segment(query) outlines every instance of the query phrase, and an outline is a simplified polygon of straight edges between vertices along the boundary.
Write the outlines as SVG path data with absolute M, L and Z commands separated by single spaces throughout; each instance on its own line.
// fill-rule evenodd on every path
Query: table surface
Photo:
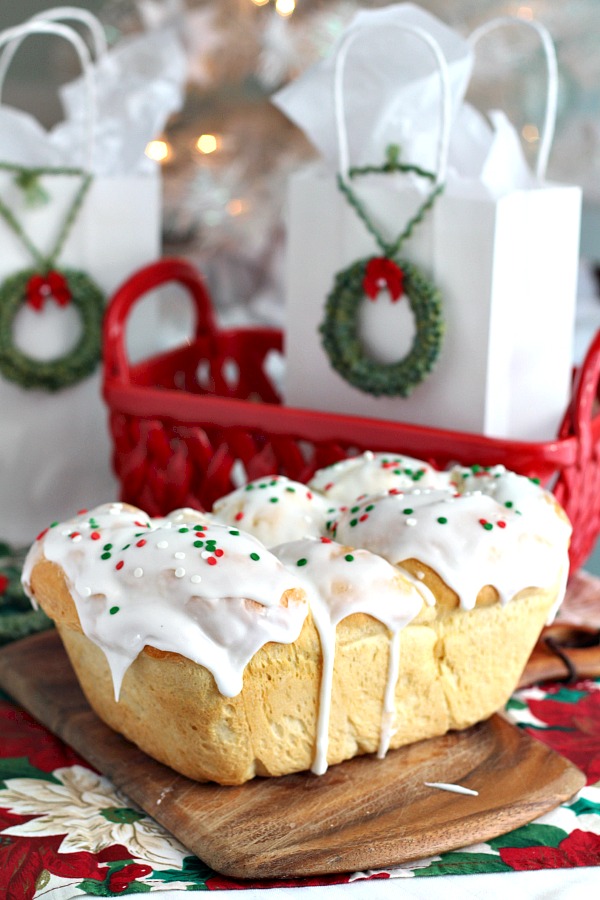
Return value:
M 245 889 L 248 900 L 273 900 L 289 894 L 290 883 L 275 880 L 243 883 L 218 876 L 127 798 L 68 747 L 7 698 L 0 698 L 0 894 L 15 900 L 46 898 L 68 900 L 84 896 L 122 896 L 150 892 L 153 897 L 175 899 L 184 891 L 219 891 L 224 898 Z M 311 900 L 404 897 L 502 897 L 553 898 L 588 897 L 600 883 L 600 680 L 583 679 L 572 684 L 550 683 L 517 691 L 505 709 L 508 719 L 571 760 L 587 774 L 587 786 L 575 796 L 538 820 L 490 841 L 384 871 L 297 880 L 293 897 L 310 895 Z M 600 628 L 600 579 L 578 572 L 576 591 L 571 591 L 560 615 L 564 620 Z

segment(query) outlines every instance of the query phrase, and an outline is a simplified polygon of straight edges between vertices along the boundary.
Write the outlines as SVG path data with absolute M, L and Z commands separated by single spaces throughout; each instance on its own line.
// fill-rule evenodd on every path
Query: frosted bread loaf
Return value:
M 359 754 L 378 753 L 481 721 L 503 705 L 514 688 L 539 633 L 560 602 L 566 581 L 570 525 L 550 494 L 536 484 L 502 469 L 457 468 L 445 473 L 392 454 L 368 454 L 317 473 L 309 488 L 286 479 L 262 479 L 222 499 L 211 516 L 183 509 L 163 519 L 149 519 L 141 510 L 111 503 L 47 529 L 31 548 L 24 570 L 24 587 L 55 621 L 85 694 L 99 716 L 152 756 L 191 778 L 237 785 L 257 775 L 279 775 L 312 769 L 314 773 Z M 286 503 L 290 506 L 289 528 L 278 529 L 277 516 L 286 521 Z M 346 488 L 333 494 L 331 485 L 346 480 Z M 255 528 L 262 541 L 242 528 Z

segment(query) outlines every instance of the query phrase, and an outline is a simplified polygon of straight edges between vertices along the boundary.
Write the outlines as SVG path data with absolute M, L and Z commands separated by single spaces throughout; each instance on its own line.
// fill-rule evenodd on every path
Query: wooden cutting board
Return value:
M 391 752 L 384 760 L 362 757 L 333 767 L 322 777 L 304 774 L 274 779 L 257 779 L 239 788 L 196 783 L 155 762 L 100 721 L 90 709 L 78 685 L 57 633 L 51 630 L 0 649 L 0 685 L 38 720 L 56 733 L 213 869 L 227 876 L 239 878 L 281 878 L 385 868 L 491 838 L 531 821 L 573 795 L 586 783 L 583 774 L 569 762 L 497 716 L 466 731 L 422 742 Z M 424 786 L 424 782 L 456 783 L 478 791 L 478 796 L 459 795 Z

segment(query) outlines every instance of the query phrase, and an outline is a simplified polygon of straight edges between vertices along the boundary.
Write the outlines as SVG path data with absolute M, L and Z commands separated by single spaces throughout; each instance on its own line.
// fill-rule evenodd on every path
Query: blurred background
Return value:
M 313 154 L 305 139 L 268 100 L 273 92 L 329 52 L 333 42 L 358 9 L 389 5 L 381 2 L 346 0 L 81 0 L 70 5 L 91 9 L 104 22 L 110 44 L 145 30 L 172 25 L 185 40 L 189 67 L 185 104 L 146 152 L 162 163 L 164 192 L 164 252 L 184 254 L 203 268 L 222 316 L 280 323 L 282 316 L 283 207 L 287 175 Z M 585 328 L 578 338 L 577 355 L 582 356 L 588 332 L 598 321 L 592 299 L 596 296 L 600 256 L 600 2 L 593 0 L 529 0 L 528 4 L 493 0 L 424 0 L 419 4 L 464 34 L 493 16 L 507 13 L 541 20 L 550 30 L 556 43 L 560 67 L 558 128 L 549 171 L 551 179 L 582 185 L 585 194 L 581 250 L 582 257 L 581 316 Z M 523 30 L 501 29 L 478 62 L 470 98 L 483 109 L 502 107 L 518 126 L 527 154 L 533 159 L 538 145 L 544 90 L 542 58 L 532 35 Z M 59 41 L 30 37 L 13 63 L 2 100 L 35 113 L 43 124 L 51 127 L 62 115 L 56 87 L 77 75 L 73 52 Z M 36 0 L 4 0 L 0 5 L 0 26 L 7 27 L 56 4 Z

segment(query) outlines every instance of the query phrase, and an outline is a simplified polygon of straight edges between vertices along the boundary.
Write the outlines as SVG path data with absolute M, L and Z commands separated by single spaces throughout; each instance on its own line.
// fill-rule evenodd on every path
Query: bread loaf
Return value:
M 511 694 L 543 625 L 553 617 L 565 589 L 570 525 L 552 496 L 537 484 L 502 468 L 457 467 L 443 474 L 418 461 L 389 454 L 366 454 L 318 472 L 308 487 L 281 477 L 259 479 L 220 500 L 211 515 L 183 509 L 156 520 L 125 504 L 107 504 L 46 529 L 29 551 L 22 578 L 27 592 L 55 621 L 78 678 L 93 709 L 107 723 L 152 756 L 192 779 L 238 785 L 252 778 L 310 770 L 316 773 L 359 754 L 385 755 L 389 749 L 475 724 L 500 708 Z

